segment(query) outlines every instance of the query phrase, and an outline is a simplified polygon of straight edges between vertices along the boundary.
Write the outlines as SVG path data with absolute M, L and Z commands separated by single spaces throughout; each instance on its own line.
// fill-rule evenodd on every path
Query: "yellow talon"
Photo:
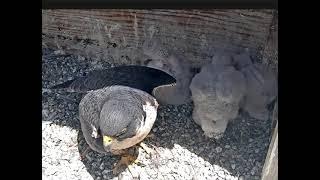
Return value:
M 137 165 L 143 167 L 147 166 L 141 162 L 142 161 L 136 160 L 132 163 Z
M 120 173 L 122 171 L 127 167 L 129 168 L 129 165 L 131 168 L 131 164 L 135 162 L 137 157 L 133 156 L 129 154 L 125 154 L 127 155 L 123 155 L 118 163 L 114 166 L 113 170 L 113 174 L 115 174 L 115 175 Z

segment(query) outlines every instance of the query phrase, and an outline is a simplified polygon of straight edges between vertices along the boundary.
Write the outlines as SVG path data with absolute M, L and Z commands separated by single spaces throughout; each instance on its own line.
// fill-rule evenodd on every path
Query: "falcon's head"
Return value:
M 138 94 L 143 92 L 135 89 L 130 89 L 130 91 L 125 91 L 127 90 L 123 89 L 112 95 L 113 97 L 105 101 L 100 112 L 99 127 L 99 133 L 102 137 L 103 147 L 107 152 L 124 149 L 128 148 L 140 142 L 147 136 L 151 129 L 156 118 L 157 114 L 157 110 L 158 104 L 154 98 L 148 94 L 144 93 L 143 94 Z

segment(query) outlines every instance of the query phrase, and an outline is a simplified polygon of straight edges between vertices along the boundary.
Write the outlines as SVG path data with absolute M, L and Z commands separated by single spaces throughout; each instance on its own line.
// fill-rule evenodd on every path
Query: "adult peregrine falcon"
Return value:
M 117 151 L 129 148 L 140 142 L 147 136 L 151 129 L 156 118 L 158 105 L 156 99 L 149 94 L 143 91 L 129 87 L 116 85 L 114 86 L 107 87 L 90 92 L 82 99 L 79 105 L 79 116 L 83 133 L 86 140 L 92 149 L 98 152 L 103 153 L 110 152 L 117 153 Z
M 118 155 L 124 154 L 128 148 L 133 147 L 141 142 L 149 133 L 154 123 L 157 116 L 158 100 L 160 99 L 161 103 L 167 104 L 165 99 L 170 99 L 170 103 L 175 100 L 174 94 L 168 93 L 170 97 L 165 97 L 165 92 L 156 98 L 151 95 L 157 94 L 157 89 L 161 88 L 161 91 L 167 87 L 170 92 L 176 86 L 176 79 L 170 75 L 160 70 L 143 66 L 120 66 L 102 70 L 91 71 L 87 76 L 79 77 L 61 84 L 51 87 L 54 89 L 64 89 L 70 92 L 86 93 L 79 105 L 79 117 L 82 131 L 87 142 L 91 149 L 100 153 L 110 153 Z

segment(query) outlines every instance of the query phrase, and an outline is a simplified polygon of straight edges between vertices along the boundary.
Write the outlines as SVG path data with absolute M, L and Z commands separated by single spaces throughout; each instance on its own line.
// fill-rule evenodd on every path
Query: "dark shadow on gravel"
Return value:
M 247 174 L 251 176 L 260 176 L 264 161 L 267 153 L 271 130 L 271 120 L 265 121 L 261 121 L 249 117 L 247 113 L 240 112 L 239 117 L 229 124 L 225 134 L 223 138 L 217 141 L 203 136 L 203 131 L 192 119 L 192 104 L 187 104 L 178 106 L 160 106 L 159 109 L 157 119 L 152 130 L 155 137 L 144 141 L 147 145 L 172 149 L 175 143 L 181 146 L 212 164 L 215 164 L 228 170 L 233 176 L 237 176 Z M 79 63 L 79 60 L 71 60 L 75 57 L 71 57 L 69 62 L 52 62 L 55 67 L 49 67 L 50 63 L 43 65 L 43 70 L 52 72 L 43 73 L 43 91 L 42 95 L 43 115 L 43 121 L 49 121 L 62 126 L 68 126 L 80 130 L 78 136 L 78 148 L 80 154 L 88 147 L 80 129 L 80 123 L 78 119 L 78 103 L 80 102 L 82 95 L 71 93 L 67 93 L 60 91 L 51 91 L 47 89 L 50 86 L 74 76 L 81 74 L 93 68 L 82 62 L 76 65 L 77 69 L 71 70 L 75 73 L 64 72 L 64 66 L 69 67 L 68 63 Z M 99 178 L 108 179 L 113 177 L 111 169 L 114 163 L 118 161 L 120 157 L 108 155 L 103 155 L 90 150 L 82 161 L 90 174 L 96 179 L 98 174 Z M 47 58 L 56 58 L 48 53 Z
M 114 156 L 110 154 L 105 155 L 98 153 L 94 151 L 89 148 L 84 157 L 81 161 L 82 161 L 90 175 L 95 179 L 97 178 L 97 175 L 104 179 L 110 179 L 114 177 L 115 177 L 112 172 L 112 168 L 114 164 L 120 160 L 120 156 Z M 85 140 L 81 130 L 78 133 L 78 145 L 79 155 L 83 154 L 85 150 L 89 147 Z

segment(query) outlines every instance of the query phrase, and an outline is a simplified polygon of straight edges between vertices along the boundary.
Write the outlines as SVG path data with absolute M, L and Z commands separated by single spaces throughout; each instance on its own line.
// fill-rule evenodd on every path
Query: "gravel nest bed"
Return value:
M 205 137 L 200 127 L 194 123 L 191 117 L 192 113 L 192 103 L 178 106 L 160 106 L 157 119 L 152 131 L 155 136 L 144 141 L 149 147 L 155 148 L 151 156 L 140 150 L 138 159 L 146 165 L 144 166 L 133 165 L 133 172 L 141 179 L 239 179 L 249 180 L 259 179 L 267 152 L 271 131 L 271 120 L 263 121 L 249 117 L 247 113 L 240 112 L 238 117 L 228 127 L 223 138 L 217 141 Z M 82 95 L 57 91 L 51 91 L 48 87 L 85 74 L 93 69 L 106 68 L 113 66 L 107 60 L 91 59 L 86 59 L 80 56 L 58 54 L 60 52 L 43 48 L 42 67 L 42 171 L 42 179 L 134 179 L 127 169 L 118 176 L 113 176 L 111 169 L 114 163 L 118 161 L 120 157 L 103 155 L 90 150 L 82 161 L 79 155 L 88 147 L 81 132 L 78 117 L 78 104 L 81 99 Z

